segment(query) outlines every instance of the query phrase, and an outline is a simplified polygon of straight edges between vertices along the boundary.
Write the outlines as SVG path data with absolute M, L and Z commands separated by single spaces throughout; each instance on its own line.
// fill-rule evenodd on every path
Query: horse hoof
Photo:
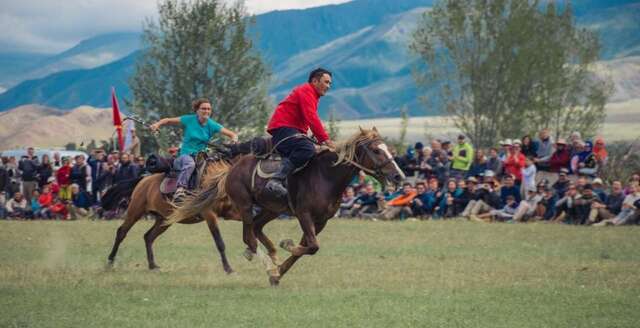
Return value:
M 251 250 L 247 248 L 244 252 L 243 255 L 248 261 L 252 261 L 254 254 Z
M 149 270 L 154 271 L 160 271 L 160 267 L 154 264 L 153 265 L 149 265 Z
M 279 284 L 279 277 L 271 277 L 269 278 L 270 286 L 275 287 L 277 287 Z
M 230 275 L 235 273 L 235 271 L 233 269 L 229 268 L 225 268 L 224 270 L 227 275 Z
M 285 239 L 287 240 L 282 240 L 279 245 L 280 245 L 280 247 L 288 251 L 290 251 L 291 248 L 294 247 L 294 243 L 292 239 Z

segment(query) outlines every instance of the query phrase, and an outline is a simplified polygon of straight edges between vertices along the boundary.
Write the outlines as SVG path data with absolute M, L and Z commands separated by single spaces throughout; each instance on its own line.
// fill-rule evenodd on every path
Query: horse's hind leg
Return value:
M 209 213 L 202 215 L 205 217 L 206 221 L 215 243 L 217 249 L 220 255 L 224 271 L 228 274 L 233 273 L 233 270 L 228 262 L 225 251 L 226 247 L 223 239 L 221 235 L 220 230 L 217 224 L 217 219 L 215 215 L 216 214 Z
M 112 266 L 115 260 L 115 257 L 121 243 L 125 238 L 128 232 L 131 228 L 141 217 L 144 213 L 143 206 L 136 208 L 130 206 L 127 211 L 125 220 L 120 226 L 117 230 L 116 236 L 112 250 L 108 258 L 108 265 Z
M 163 222 L 164 218 L 158 216 L 153 226 L 145 233 L 144 237 L 147 255 L 149 270 L 159 269 L 159 266 L 155 263 L 152 245 L 154 241 L 158 236 L 166 231 L 169 227 L 168 225 L 164 225 Z

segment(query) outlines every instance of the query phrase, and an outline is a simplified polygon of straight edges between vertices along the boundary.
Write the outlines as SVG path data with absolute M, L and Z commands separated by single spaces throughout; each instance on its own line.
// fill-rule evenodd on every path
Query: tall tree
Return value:
M 442 0 L 424 14 L 415 31 L 409 48 L 423 60 L 414 72 L 417 83 L 425 88 L 437 88 L 437 97 L 428 100 L 430 105 L 442 104 L 447 112 L 452 115 L 456 126 L 472 137 L 474 144 L 482 146 L 493 145 L 498 139 L 515 137 L 547 127 L 555 130 L 556 134 L 564 135 L 572 131 L 578 131 L 587 136 L 595 134 L 605 119 L 604 106 L 612 90 L 612 82 L 599 79 L 591 72 L 592 64 L 597 60 L 600 47 L 595 33 L 576 27 L 570 3 L 556 6 L 553 1 L 543 5 L 537 0 Z
M 196 0 L 192 1 L 162 0 L 159 4 L 159 22 L 149 20 L 145 24 L 143 39 L 145 53 L 136 65 L 136 70 L 130 81 L 133 98 L 132 104 L 133 112 L 150 122 L 162 117 L 180 116 L 192 112 L 191 103 L 195 98 L 206 97 L 212 101 L 213 112 L 212 117 L 225 126 L 245 134 L 263 132 L 271 106 L 268 102 L 266 84 L 271 74 L 247 35 L 247 26 L 254 21 L 248 16 L 242 0 L 228 7 L 222 0 Z M 164 147 L 177 144 L 181 134 L 174 132 L 161 135 L 158 142 Z

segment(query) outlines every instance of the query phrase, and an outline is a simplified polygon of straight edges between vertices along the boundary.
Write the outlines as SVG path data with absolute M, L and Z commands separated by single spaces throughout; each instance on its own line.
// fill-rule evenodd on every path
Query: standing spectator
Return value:
M 52 166 L 54 173 L 58 171 L 57 170 L 63 166 L 63 163 L 59 152 L 54 152 L 53 157 Z
M 28 204 L 26 200 L 23 196 L 21 192 L 15 192 L 13 197 L 6 203 L 7 217 L 12 218 L 22 219 L 26 218 L 28 210 Z
M 511 175 L 515 178 L 515 182 L 519 187 L 522 182 L 522 170 L 525 166 L 525 158 L 521 151 L 521 147 L 519 143 L 515 143 L 509 150 L 509 154 L 504 163 L 504 172 L 506 176 Z
M 9 182 L 6 188 L 7 194 L 9 198 L 12 198 L 16 191 L 20 191 L 21 182 L 20 173 L 15 157 L 11 156 L 5 166 L 9 180 Z
M 19 163 L 18 167 L 21 172 L 22 182 L 22 188 L 24 197 L 29 205 L 30 204 L 33 191 L 38 187 L 38 167 L 39 165 L 37 157 L 34 154 L 34 148 L 29 147 L 27 151 L 27 155 L 22 158 Z
M 593 149 L 593 152 L 595 156 L 598 166 L 601 167 L 605 165 L 607 161 L 608 156 L 608 152 L 607 152 L 604 140 L 602 137 L 598 137 L 595 141 L 595 145 Z
M 540 170 L 549 169 L 549 161 L 553 152 L 553 142 L 550 133 L 549 129 L 544 128 L 540 131 L 538 135 L 539 139 L 535 141 L 536 145 L 536 156 L 534 160 L 539 167 L 537 168 Z
M 438 181 L 441 186 L 448 180 L 449 176 L 449 169 L 450 163 L 447 155 L 445 151 L 440 151 L 438 157 L 434 159 L 429 163 L 431 165 L 434 174 Z
M 3 159 L 0 159 L 0 192 L 6 192 L 7 189 L 10 183 L 10 178 L 4 163 Z
M 487 161 L 484 155 L 484 151 L 481 149 L 477 149 L 474 158 L 466 177 L 478 177 L 482 175 L 487 169 Z
M 451 142 L 447 140 L 441 142 L 441 148 L 444 153 L 451 159 L 453 157 L 453 153 L 451 147 Z
M 91 169 L 85 162 L 84 155 L 77 155 L 75 158 L 75 163 L 71 169 L 70 179 L 72 184 L 73 183 L 78 185 L 81 191 L 91 190 Z
M 71 200 L 71 190 L 70 186 L 71 182 L 71 167 L 69 159 L 65 156 L 62 160 L 62 166 L 56 173 L 57 184 L 58 184 L 60 189 L 59 192 L 59 197 L 63 200 Z
M 556 143 L 556 148 L 549 161 L 550 169 L 551 172 L 558 173 L 563 168 L 568 169 L 571 158 L 568 150 L 566 147 L 566 141 L 561 138 Z M 549 179 L 550 183 L 552 183 L 556 180 L 553 181 Z
M 117 170 L 115 175 L 114 184 L 122 181 L 130 180 L 134 179 L 138 177 L 137 166 L 130 161 L 130 157 L 128 153 L 122 153 L 120 160 L 120 166 Z
M 45 153 L 42 157 L 42 160 L 40 164 L 37 169 L 37 173 L 39 177 L 39 186 L 40 190 L 44 185 L 46 185 L 48 180 L 53 174 L 53 167 L 48 155 Z
M 525 160 L 525 166 L 522 170 L 522 177 L 523 181 L 522 186 L 522 193 L 523 197 L 526 196 L 527 190 L 536 190 L 536 166 L 535 166 L 532 158 L 528 157 Z
M 502 162 L 498 156 L 498 151 L 495 147 L 491 147 L 489 151 L 489 156 L 486 165 L 488 170 L 492 171 L 495 175 L 499 177 L 502 176 L 503 165 Z
M 101 149 L 96 149 L 91 152 L 91 154 L 87 162 L 91 169 L 91 180 L 92 182 L 91 187 L 91 191 L 92 199 L 93 203 L 97 203 L 99 199 L 98 195 L 99 195 L 100 186 L 98 182 L 99 178 L 103 172 L 103 164 L 106 160 L 104 151 Z
M 131 134 L 131 142 L 127 148 L 124 151 L 128 153 L 135 157 L 139 157 L 141 154 L 141 145 L 140 140 L 136 134 L 136 132 L 135 128 L 130 128 Z
M 140 156 L 136 158 L 136 163 L 138 167 L 138 176 L 140 176 L 148 174 L 146 167 L 146 162 L 144 157 Z
M 454 147 L 452 153 L 452 175 L 456 177 L 465 177 L 470 167 L 474 157 L 474 150 L 471 144 L 467 143 L 464 135 L 458 135 L 458 143 Z
M 537 143 L 534 143 L 529 135 L 525 135 L 521 140 L 522 153 L 527 157 L 533 158 L 537 157 Z

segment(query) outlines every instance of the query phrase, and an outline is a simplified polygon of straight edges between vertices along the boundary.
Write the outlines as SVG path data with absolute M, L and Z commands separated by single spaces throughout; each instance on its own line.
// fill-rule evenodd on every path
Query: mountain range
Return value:
M 433 0 L 358 0 L 347 3 L 299 10 L 277 11 L 258 15 L 250 33 L 261 53 L 274 72 L 274 79 L 270 93 L 276 101 L 282 98 L 292 86 L 304 82 L 309 70 L 320 65 L 334 71 L 334 88 L 321 103 L 320 114 L 325 117 L 329 108 L 335 108 L 342 119 L 398 116 L 401 108 L 407 108 L 412 116 L 438 113 L 437 109 L 427 111 L 418 101 L 418 93 L 411 74 L 411 69 L 415 60 L 408 51 L 407 44 L 418 17 L 433 4 Z M 54 56 L 30 54 L 0 53 L 0 86 L 9 89 L 0 95 L 0 111 L 31 103 L 66 109 L 86 105 L 108 108 L 110 87 L 115 86 L 120 98 L 131 97 L 126 83 L 134 70 L 135 62 L 141 52 L 138 32 L 102 35 L 83 41 L 73 48 Z M 615 101 L 640 98 L 640 78 L 631 72 L 640 72 L 640 4 L 635 1 L 616 0 L 612 1 L 588 0 L 575 2 L 574 8 L 579 25 L 597 32 L 601 36 L 602 46 L 600 67 L 606 68 L 603 74 L 609 74 L 616 84 Z

